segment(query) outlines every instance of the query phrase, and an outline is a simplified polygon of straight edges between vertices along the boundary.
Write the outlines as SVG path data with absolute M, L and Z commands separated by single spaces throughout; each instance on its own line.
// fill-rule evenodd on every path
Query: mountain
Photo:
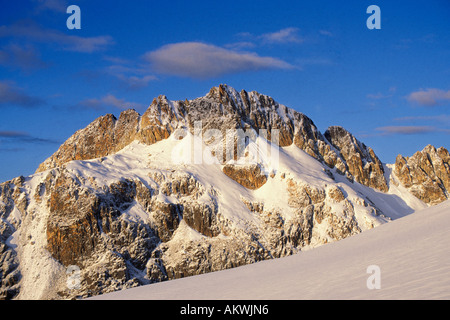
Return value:
M 165 96 L 156 97 L 142 116 L 132 109 L 122 112 L 118 119 L 111 114 L 100 117 L 71 137 L 30 176 L 16 178 L 0 185 L 0 297 L 7 299 L 64 299 L 89 297 L 122 289 L 226 269 L 290 255 L 357 234 L 447 199 L 449 194 L 449 154 L 446 149 L 429 146 L 412 157 L 398 157 L 395 164 L 383 164 L 373 150 L 342 127 L 329 127 L 323 135 L 308 116 L 278 103 L 271 97 L 255 92 L 237 91 L 225 84 L 211 89 L 205 96 L 193 100 L 171 101 Z M 77 280 L 73 286 L 67 282 L 73 275 Z
M 438 205 L 418 211 L 408 216 L 360 234 L 311 250 L 291 256 L 232 269 L 135 288 L 98 296 L 90 299 L 125 300 L 129 299 L 136 300 L 253 300 L 346 299 L 359 299 L 410 300 L 441 299 L 448 300 L 450 296 L 450 255 L 448 255 L 448 243 L 450 239 L 450 200 Z M 371 277 L 375 274 L 369 266 L 379 266 L 379 289 L 367 286 L 367 282 L 373 284 Z

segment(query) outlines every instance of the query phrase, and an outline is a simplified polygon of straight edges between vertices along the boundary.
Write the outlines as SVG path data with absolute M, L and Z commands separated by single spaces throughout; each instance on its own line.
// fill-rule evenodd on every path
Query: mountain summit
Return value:
M 193 100 L 171 101 L 165 96 L 156 97 L 142 116 L 132 109 L 122 112 L 118 119 L 111 114 L 100 117 L 73 135 L 29 177 L 19 177 L 0 185 L 0 261 L 2 262 L 0 297 L 22 299 L 60 299 L 92 296 L 125 288 L 225 269 L 293 254 L 362 232 L 448 198 L 450 175 L 450 156 L 446 149 L 429 146 L 412 157 L 399 156 L 394 165 L 383 164 L 373 150 L 342 127 L 329 127 L 323 135 L 308 116 L 278 103 L 271 97 L 255 92 L 237 91 L 225 84 L 211 89 L 205 96 Z
M 312 120 L 303 114 L 276 102 L 271 97 L 254 92 L 247 93 L 244 89 L 240 93 L 225 84 L 211 89 L 207 96 L 188 101 L 169 101 L 165 95 L 157 97 L 142 116 L 133 110 L 127 110 L 121 113 L 118 120 L 111 113 L 99 118 L 85 128 L 77 132 L 64 143 L 56 153 L 39 166 L 37 173 L 54 168 L 73 160 L 87 160 L 110 155 L 122 149 L 134 141 L 150 145 L 167 138 L 178 129 L 183 128 L 194 134 L 195 123 L 200 123 L 202 130 L 201 135 L 212 129 L 221 131 L 225 137 L 227 129 L 267 130 L 268 134 L 266 138 L 271 139 L 272 130 L 278 130 L 277 146 L 286 147 L 293 144 L 330 168 L 336 168 L 338 172 L 365 185 L 384 191 L 388 190 L 383 167 L 373 150 L 357 140 L 353 135 L 341 127 L 330 127 L 323 136 L 314 124 Z

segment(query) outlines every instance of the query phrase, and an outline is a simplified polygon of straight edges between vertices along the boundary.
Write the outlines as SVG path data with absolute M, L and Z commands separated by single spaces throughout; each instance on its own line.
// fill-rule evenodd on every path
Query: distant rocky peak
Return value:
M 398 154 L 394 167 L 394 172 L 399 182 L 415 196 L 424 202 L 431 205 L 439 203 L 450 198 L 450 156 L 448 150 L 442 147 L 437 149 L 431 145 L 427 145 L 422 151 L 418 151 L 410 157 L 404 157 Z
M 233 88 L 225 84 L 220 84 L 219 86 L 211 88 L 209 92 L 206 97 L 214 99 L 221 103 L 228 104 L 226 103 L 231 102 L 236 105 L 241 103 L 240 99 L 241 100 L 239 92 Z
M 333 126 L 328 128 L 324 134 L 325 138 L 338 150 L 340 155 L 345 162 L 351 175 L 360 183 L 379 190 L 385 192 L 389 189 L 385 178 L 383 165 L 372 149 L 361 142 L 345 129 L 339 126 Z
M 361 142 L 352 134 L 344 128 L 340 126 L 331 126 L 325 131 L 324 135 L 327 139 L 334 147 L 347 153 L 353 152 L 357 152 L 362 155 L 366 158 L 369 157 L 368 149 L 365 144 Z M 349 149 L 347 150 L 344 151 L 344 149 Z

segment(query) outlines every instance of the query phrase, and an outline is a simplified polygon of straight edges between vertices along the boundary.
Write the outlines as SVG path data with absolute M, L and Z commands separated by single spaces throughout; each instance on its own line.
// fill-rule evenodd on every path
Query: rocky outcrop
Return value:
M 223 167 L 223 171 L 226 175 L 246 188 L 254 190 L 259 188 L 267 182 L 267 176 L 262 171 L 260 166 L 255 164 L 256 165 L 240 165 L 228 164 Z
M 384 170 L 383 165 L 375 153 L 372 148 L 368 147 L 355 138 L 353 135 L 343 128 L 338 126 L 334 126 L 327 129 L 325 136 L 330 143 L 338 150 L 340 155 L 345 163 L 345 167 L 351 175 L 354 180 L 362 184 L 384 192 L 388 191 L 387 181 L 384 176 Z M 344 168 L 338 169 L 342 172 Z
M 448 199 L 450 192 L 450 158 L 448 150 L 442 147 L 438 148 L 428 145 L 421 151 L 416 152 L 412 157 L 404 157 L 398 154 L 394 167 L 394 172 L 400 183 L 410 191 L 415 196 L 426 203 L 431 205 L 439 203 Z
M 75 180 L 63 173 L 56 180 L 52 189 L 48 189 L 49 195 L 48 205 L 50 212 L 50 216 L 47 222 L 47 235 L 48 249 L 52 256 L 66 266 L 76 264 L 79 260 L 88 256 L 93 252 L 99 236 L 99 230 L 97 222 L 97 218 L 99 213 L 99 202 L 97 197 L 80 186 Z
M 20 281 L 22 277 L 19 266 L 18 252 L 15 246 L 8 245 L 10 238 L 20 227 L 22 216 L 26 215 L 28 204 L 28 200 L 24 192 L 24 177 L 20 176 L 8 182 L 0 184 L 0 300 L 5 299 L 12 299 L 20 292 Z
M 179 122 L 185 114 L 185 111 L 182 105 L 183 101 L 176 104 L 181 108 L 176 109 L 172 103 L 168 100 L 166 96 L 160 96 L 154 100 L 150 106 L 143 115 L 139 124 L 139 131 L 137 134 L 138 140 L 146 144 L 152 144 L 164 139 L 167 139 L 170 135 L 178 126 Z
M 209 238 L 213 238 L 220 234 L 221 228 L 218 219 L 217 203 L 213 200 L 205 201 L 204 188 L 191 174 L 184 172 L 167 172 L 153 171 L 152 179 L 156 184 L 154 189 L 139 179 L 135 181 L 124 179 L 99 188 L 93 179 L 89 179 L 92 185 L 83 177 L 75 175 L 66 169 L 60 168 L 51 170 L 38 185 L 34 194 L 35 201 L 45 205 L 49 212 L 46 227 L 46 248 L 53 258 L 66 267 L 74 265 L 83 270 L 82 288 L 73 293 L 62 290 L 58 291 L 57 296 L 67 298 L 77 295 L 89 296 L 172 278 L 178 274 L 185 275 L 199 274 L 199 269 L 188 273 L 172 265 L 166 272 L 166 261 L 163 257 L 159 246 L 170 241 L 182 222 L 190 228 Z M 6 257 L 15 268 L 18 264 L 8 246 L 3 243 L 13 232 L 2 225 L 2 257 L 5 256 L 3 266 L 7 266 Z M 122 213 L 137 205 L 145 210 L 148 219 L 135 221 L 121 219 Z M 5 281 L 4 298 L 11 298 L 14 287 L 9 275 L 14 268 L 9 267 L 1 274 Z M 10 211 L 21 203 L 13 201 L 14 188 L 7 184 L 1 188 L 3 197 L 10 205 Z M 166 197 L 180 201 L 168 201 Z
M 208 237 L 213 237 L 218 236 L 220 232 L 217 221 L 217 206 L 213 203 L 202 203 L 194 201 L 184 201 L 182 206 L 183 210 L 183 219 L 187 225 L 201 234 Z
M 78 131 L 65 142 L 61 146 L 55 153 L 38 167 L 37 172 L 43 171 L 60 166 L 72 160 L 82 160 L 98 158 L 111 154 L 120 150 L 136 138 L 140 116 L 135 110 L 127 110 L 122 112 L 118 121 L 112 114 L 108 114 L 97 119 L 90 124 L 85 128 Z

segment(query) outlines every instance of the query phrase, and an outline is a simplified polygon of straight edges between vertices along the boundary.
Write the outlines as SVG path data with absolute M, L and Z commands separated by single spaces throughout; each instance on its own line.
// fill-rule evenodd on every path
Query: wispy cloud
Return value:
M 21 138 L 27 136 L 28 136 L 28 134 L 22 131 L 0 131 L 0 138 Z
M 323 35 L 324 36 L 333 37 L 333 33 L 331 31 L 325 30 L 319 30 L 319 34 Z
M 296 43 L 300 43 L 304 42 L 304 39 L 299 36 L 299 28 L 290 27 L 289 28 L 285 28 L 275 32 L 262 34 L 257 38 L 259 38 L 264 42 L 262 43 L 271 44 L 275 44 Z
M 108 56 L 103 59 L 110 62 L 113 63 L 104 69 L 106 73 L 113 76 L 119 80 L 121 86 L 127 89 L 134 90 L 141 89 L 148 86 L 149 83 L 158 79 L 155 75 L 149 73 L 149 69 L 147 63 L 143 63 L 138 58 L 138 62 L 125 59 L 117 57 L 112 57 Z
M 443 114 L 441 115 L 419 116 L 407 116 L 394 118 L 392 121 L 409 124 L 407 125 L 399 125 L 387 126 L 379 127 L 375 129 L 375 134 L 369 134 L 366 136 L 400 135 L 406 135 L 425 134 L 430 133 L 443 134 L 450 134 L 450 129 L 447 128 L 450 123 L 450 115 Z
M 417 121 L 424 122 L 422 121 L 437 122 L 449 124 L 450 124 L 450 115 L 446 114 L 440 114 L 442 115 L 424 116 L 411 116 L 399 117 L 394 119 L 395 121 L 408 122 L 413 121 L 411 122 Z
M 424 106 L 428 106 L 430 107 L 450 103 L 450 90 L 447 91 L 435 88 L 429 88 L 424 90 L 422 89 L 411 93 L 405 98 L 410 102 L 419 105 Z
M 236 36 L 245 41 L 240 41 L 233 44 L 227 46 L 244 46 L 248 48 L 253 47 L 258 45 L 289 44 L 297 44 L 302 43 L 305 41 L 303 37 L 300 36 L 300 29 L 295 27 L 287 27 L 277 31 L 260 34 L 256 35 L 249 32 L 239 32 Z
M 166 45 L 154 51 L 149 52 L 144 55 L 144 59 L 149 62 L 154 70 L 159 73 L 178 76 L 203 79 L 215 77 L 228 74 L 269 69 L 294 69 L 292 65 L 279 59 L 271 57 L 263 57 L 251 52 L 242 52 L 223 48 L 215 45 L 207 44 L 200 42 L 184 42 Z
M 59 142 L 55 140 L 51 139 L 47 139 L 33 136 L 26 132 L 20 131 L 0 131 L 0 142 L 10 142 L 31 143 L 56 144 L 59 144 Z
M 48 67 L 48 64 L 41 59 L 39 51 L 35 47 L 30 45 L 26 45 L 22 46 L 17 44 L 10 44 L 0 48 L 0 65 L 10 68 L 17 69 L 17 68 L 25 72 L 28 72 Z
M 121 74 L 117 74 L 116 77 L 125 85 L 127 89 L 135 90 L 136 89 L 140 89 L 148 86 L 149 82 L 156 80 L 157 80 L 157 77 L 153 75 L 137 76 L 133 75 L 129 76 Z
M 108 94 L 98 99 L 99 98 L 86 99 L 80 102 L 79 101 L 79 106 L 86 108 L 97 109 L 103 109 L 109 107 L 114 107 L 120 110 L 124 110 L 132 108 L 137 109 L 143 109 L 144 105 L 134 102 L 129 102 L 124 99 L 118 98 L 112 94 Z
M 11 105 L 25 107 L 34 107 L 43 104 L 44 102 L 43 100 L 37 97 L 31 96 L 25 93 L 23 89 L 15 85 L 14 82 L 8 81 L 0 81 L 0 108 L 2 107 Z
M 440 130 L 436 128 L 431 126 L 385 126 L 383 127 L 379 127 L 374 130 L 378 131 L 381 135 L 392 135 L 397 134 L 406 135 L 421 134 L 435 132 Z
M 398 88 L 395 87 L 390 87 L 388 91 L 388 93 L 383 93 L 379 92 L 375 94 L 367 94 L 367 98 L 375 100 L 385 99 L 393 97 Z
M 31 41 L 43 43 L 58 44 L 64 50 L 89 53 L 104 50 L 115 43 L 112 37 L 107 35 L 92 37 L 84 37 L 73 35 L 69 35 L 65 34 L 60 31 L 51 29 L 45 29 L 34 22 L 26 20 L 18 22 L 12 25 L 0 26 L 0 38 L 5 37 L 24 38 Z
M 256 47 L 256 45 L 254 42 L 248 41 L 237 41 L 239 42 L 230 43 L 223 46 L 227 49 L 234 50 L 243 50 L 252 49 Z
M 65 13 L 68 5 L 68 1 L 64 0 L 33 0 L 34 3 L 36 3 L 36 12 L 38 13 L 45 10 L 48 10 L 60 13 L 64 12 Z

